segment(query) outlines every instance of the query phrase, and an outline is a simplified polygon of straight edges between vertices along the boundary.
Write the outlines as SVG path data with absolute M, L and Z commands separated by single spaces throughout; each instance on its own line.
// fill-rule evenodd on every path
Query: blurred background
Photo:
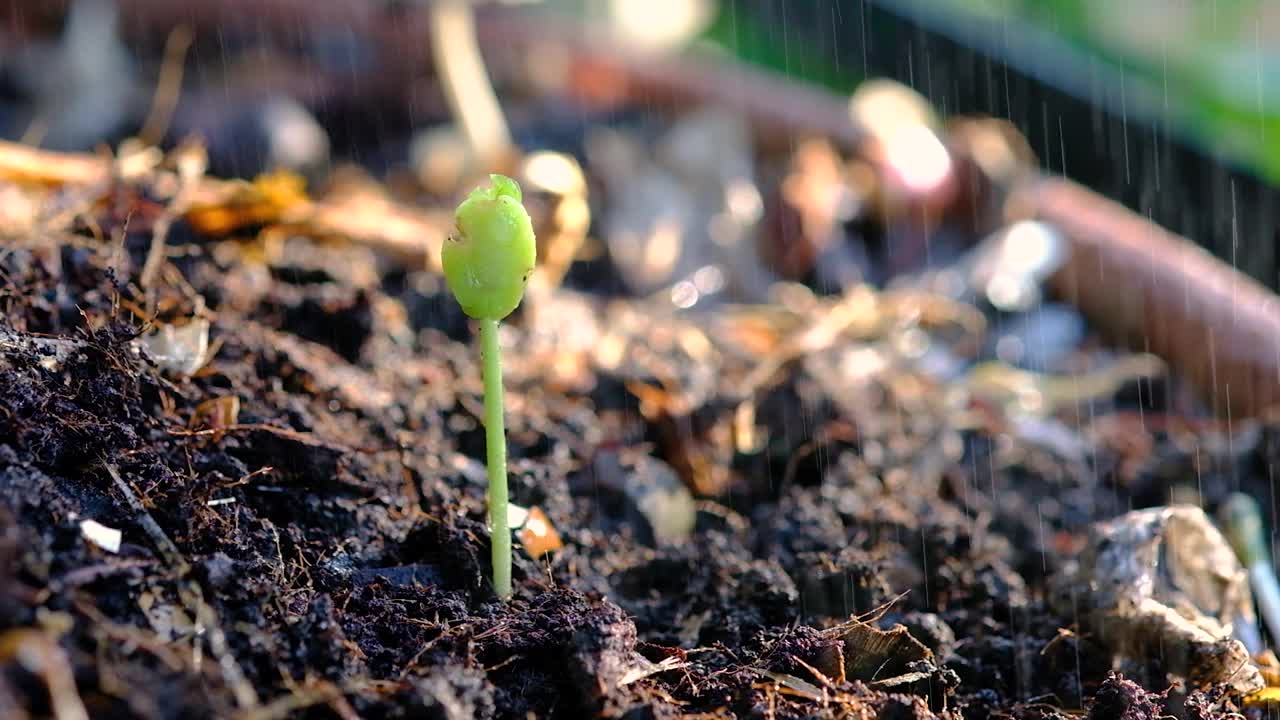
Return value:
M 1280 178 L 1280 6 L 1261 0 L 479 0 L 481 46 L 511 114 L 510 125 L 519 146 L 582 151 L 580 125 L 619 120 L 608 116 L 636 83 L 592 66 L 593 48 L 660 50 L 664 54 L 729 57 L 846 96 L 868 77 L 890 77 L 920 92 L 942 116 L 980 114 L 1006 119 L 1024 136 L 1042 168 L 1067 175 L 1205 246 L 1273 289 L 1277 284 L 1274 181 Z M 332 163 L 355 161 L 381 175 L 412 167 L 414 157 L 422 158 L 435 129 L 449 123 L 448 107 L 435 80 L 426 15 L 431 4 L 407 0 L 5 0 L 0 2 L 0 135 L 53 149 L 83 150 L 145 131 L 168 145 L 193 134 L 205 138 L 217 175 L 252 175 L 275 165 L 316 171 Z M 558 107 L 513 106 L 515 98 L 557 89 L 542 100 Z M 536 46 L 537 53 L 516 60 L 515 48 Z M 546 99 L 571 93 L 580 99 L 572 105 Z M 799 105 L 788 110 L 801 116 L 821 111 Z
M 575 681 L 597 702 L 602 688 L 653 688 L 712 707 L 706 678 L 732 678 L 723 696 L 757 687 L 747 659 L 683 649 L 741 644 L 749 628 L 795 628 L 804 615 L 832 621 L 899 602 L 948 623 L 923 625 L 939 655 L 962 657 L 960 669 L 902 667 L 937 709 L 961 681 L 970 707 L 1038 709 L 1045 698 L 1077 710 L 1112 667 L 1113 632 L 1078 631 L 1081 607 L 1046 612 L 1061 558 L 1080 556 L 1094 521 L 1174 502 L 1218 508 L 1236 491 L 1275 504 L 1274 469 L 1280 461 L 1280 268 L 1274 183 L 1280 182 L 1280 13 L 1275 2 L 1230 0 L 0 0 L 0 334 L 1 365 L 39 368 L 0 388 L 0 400 L 35 417 L 4 441 L 100 493 L 97 458 L 121 456 L 113 492 L 136 480 L 188 550 L 241 552 L 224 522 L 254 522 L 268 563 L 298 547 L 301 573 L 220 608 L 241 629 L 277 598 L 320 597 L 305 564 L 332 586 L 483 593 L 485 443 L 471 323 L 445 285 L 439 264 L 459 200 L 495 171 L 517 179 L 536 231 L 539 257 L 520 307 L 502 324 L 512 502 L 522 515 L 520 573 L 576 592 L 602 592 L 637 622 L 629 637 L 670 647 L 635 684 L 547 659 L 584 656 L 576 647 L 516 657 L 492 644 L 493 693 Z M 286 697 L 294 677 L 405 679 L 433 639 L 405 633 L 402 662 L 384 663 L 381 633 L 360 631 L 313 652 L 254 639 L 240 690 Z M 260 623 L 265 633 L 310 639 L 337 614 L 370 629 L 435 612 L 322 599 L 301 625 L 298 604 Z M 48 348 L 93 342 L 96 385 L 65 380 Z M 1222 659 L 1213 678 L 1251 692 L 1262 680 L 1207 644 L 1193 656 Z M 1159 651 L 1134 658 L 1157 690 L 1170 686 L 1160 659 L 1183 657 L 1160 637 Z M 68 530 L 50 501 L 40 517 L 44 549 Z M 110 578 L 99 606 L 132 608 L 131 587 Z M 226 589 L 256 570 L 227 562 L 209 571 Z M 401 702 L 373 686 L 350 691 L 370 708 Z M 552 693 L 527 700 L 531 711 L 575 712 Z M 372 660 L 329 666 L 364 637 Z M 109 668 L 110 657 L 81 652 L 77 667 Z M 695 680 L 662 679 L 675 657 Z M 556 622 L 547 642 L 585 637 Z M 134 514 L 96 514 L 108 531 Z M 878 660 L 847 677 L 880 678 Z

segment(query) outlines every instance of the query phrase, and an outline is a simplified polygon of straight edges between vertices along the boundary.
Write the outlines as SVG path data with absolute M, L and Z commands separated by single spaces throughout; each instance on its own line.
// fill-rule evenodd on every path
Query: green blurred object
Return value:
M 1220 523 L 1225 535 L 1248 572 L 1252 591 L 1256 599 L 1257 607 L 1276 646 L 1280 646 L 1280 584 L 1277 580 L 1267 547 L 1268 536 L 1260 507 L 1255 499 L 1243 493 L 1233 493 L 1222 505 L 1219 510 Z
M 1243 564 L 1249 567 L 1258 562 L 1270 562 L 1266 544 L 1266 534 L 1258 504 L 1253 498 L 1242 493 L 1234 493 L 1223 503 L 1219 513 L 1225 535 Z
M 744 60 L 847 93 L 867 73 L 866 46 L 874 47 L 878 38 L 870 16 L 881 11 L 900 14 L 968 46 L 973 46 L 1016 67 L 1034 66 L 1030 73 L 1087 101 L 1102 101 L 1109 91 L 1100 86 L 1108 82 L 1120 83 L 1120 113 L 1173 130 L 1207 154 L 1249 169 L 1275 184 L 1280 182 L 1280 0 L 1215 0 L 1211 2 L 1170 2 L 1166 0 L 890 0 L 781 4 L 767 0 L 724 0 L 706 37 Z M 989 31 L 977 29 L 984 24 L 997 26 L 994 42 Z M 861 45 L 852 55 L 840 50 Z
M 740 59 L 842 93 L 850 93 L 864 78 L 864 74 L 840 62 L 840 55 L 825 50 L 822 43 L 809 42 L 809 35 L 822 30 L 814 23 L 806 23 L 797 28 L 787 28 L 786 23 L 773 22 L 769 15 L 752 11 L 754 3 L 743 3 L 732 0 L 722 0 L 714 20 L 704 35 L 704 39 L 731 52 Z M 838 25 L 830 25 L 832 35 L 839 32 Z
M 1274 182 L 1280 179 L 1280 4 L 1272 0 L 1220 0 L 1213 2 L 1172 2 L 1160 0 L 932 0 L 939 5 L 951 5 L 970 12 L 1020 18 L 1058 34 L 1079 49 L 1122 72 L 1142 78 L 1158 92 L 1171 121 L 1179 124 L 1210 152 L 1223 155 L 1252 168 Z

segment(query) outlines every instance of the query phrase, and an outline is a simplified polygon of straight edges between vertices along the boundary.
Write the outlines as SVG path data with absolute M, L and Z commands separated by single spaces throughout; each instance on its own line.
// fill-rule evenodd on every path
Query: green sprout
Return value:
M 508 521 L 508 499 L 501 360 L 498 336 L 499 321 L 508 316 L 519 304 L 536 260 L 535 237 L 530 217 L 522 204 L 520 185 L 510 178 L 495 174 L 490 176 L 491 184 L 474 190 L 455 210 L 457 232 L 445 245 L 442 252 L 442 263 L 447 284 L 466 314 L 479 322 L 484 386 L 484 407 L 489 488 L 487 501 L 492 537 L 493 584 L 498 595 L 505 599 L 511 595 L 511 534 Z

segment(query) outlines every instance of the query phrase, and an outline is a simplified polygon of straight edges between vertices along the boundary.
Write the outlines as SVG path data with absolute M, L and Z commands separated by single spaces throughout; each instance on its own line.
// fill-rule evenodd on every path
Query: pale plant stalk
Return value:
M 494 591 L 504 600 L 512 594 L 511 573 L 512 541 L 508 520 L 508 495 L 505 432 L 503 410 L 503 383 L 499 339 L 499 321 L 491 318 L 479 320 L 485 396 L 484 405 L 488 475 L 488 509 L 491 534 Z

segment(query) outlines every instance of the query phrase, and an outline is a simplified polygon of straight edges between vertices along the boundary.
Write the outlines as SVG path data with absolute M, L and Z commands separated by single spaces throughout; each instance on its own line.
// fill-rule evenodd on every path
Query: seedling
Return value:
M 527 281 L 536 261 L 536 244 L 531 220 L 522 203 L 520 186 L 510 178 L 496 174 L 490 176 L 491 183 L 472 192 L 455 210 L 456 232 L 443 247 L 442 262 L 447 284 L 466 314 L 479 322 L 484 388 L 484 407 L 489 488 L 487 500 L 492 539 L 493 584 L 498 595 L 505 599 L 511 595 L 511 534 L 508 521 L 508 499 L 501 360 L 498 336 L 499 322 L 510 314 L 521 302 Z

